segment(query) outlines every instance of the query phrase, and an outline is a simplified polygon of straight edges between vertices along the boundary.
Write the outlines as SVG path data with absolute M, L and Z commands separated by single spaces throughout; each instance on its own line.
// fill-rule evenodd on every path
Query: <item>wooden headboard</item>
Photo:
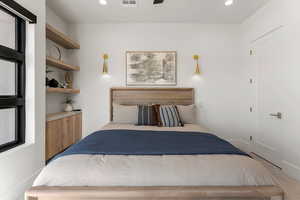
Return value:
M 113 121 L 113 104 L 131 105 L 146 104 L 170 104 L 185 105 L 189 105 L 194 104 L 194 88 L 111 88 L 110 93 L 110 120 Z

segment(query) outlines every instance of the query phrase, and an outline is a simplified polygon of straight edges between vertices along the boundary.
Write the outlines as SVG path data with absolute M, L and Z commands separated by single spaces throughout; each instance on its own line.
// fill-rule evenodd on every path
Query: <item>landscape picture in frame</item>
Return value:
M 127 51 L 126 54 L 126 65 L 127 73 L 126 80 L 128 86 L 146 86 L 144 85 L 153 86 L 169 86 L 177 84 L 177 53 L 174 51 Z

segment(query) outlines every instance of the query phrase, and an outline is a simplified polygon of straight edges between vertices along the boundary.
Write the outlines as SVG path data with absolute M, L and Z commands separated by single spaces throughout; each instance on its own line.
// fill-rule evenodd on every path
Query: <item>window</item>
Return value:
M 26 75 L 25 70 L 25 55 L 26 33 L 26 24 L 25 20 L 11 12 L 3 6 L 0 5 L 0 152 L 2 152 L 25 143 L 25 79 Z

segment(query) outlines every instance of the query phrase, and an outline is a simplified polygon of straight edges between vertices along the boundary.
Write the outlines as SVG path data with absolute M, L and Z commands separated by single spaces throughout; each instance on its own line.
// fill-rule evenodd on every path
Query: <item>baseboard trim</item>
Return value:
M 272 162 L 268 160 L 262 156 L 254 152 L 251 152 L 252 155 L 255 156 L 260 159 L 263 160 L 263 161 L 268 163 L 275 167 L 276 167 L 281 170 L 283 169 L 279 166 L 278 166 Z
M 260 147 L 272 152 L 276 151 L 274 150 L 276 149 L 264 143 L 259 141 L 255 141 L 255 144 L 260 146 Z
M 283 171 L 291 177 L 292 177 L 300 181 L 300 166 L 297 165 L 288 161 L 284 160 L 282 161 L 283 167 Z
M 227 140 L 228 141 L 238 148 L 246 152 L 250 153 L 251 151 L 250 149 L 251 143 L 246 140 L 242 139 L 236 139 L 232 138 Z
M 259 148 L 264 152 L 271 154 L 275 152 L 275 150 L 274 148 L 259 141 L 254 141 L 256 142 L 252 143 L 249 141 L 242 139 L 238 138 L 229 138 L 231 139 L 226 139 L 235 146 L 248 153 L 253 153 L 260 157 L 262 159 L 266 160 L 266 162 L 268 162 L 283 170 L 287 175 L 300 181 L 300 166 L 299 166 L 296 164 L 286 160 L 278 160 L 278 164 L 281 166 L 279 166 L 275 163 L 265 158 L 257 152 L 253 151 L 254 146 L 256 147 L 254 148 Z
M 253 147 L 252 151 L 257 154 L 264 158 L 272 163 L 273 163 L 281 168 L 282 168 L 282 159 L 279 157 L 280 153 L 276 148 L 269 145 L 270 144 L 265 144 L 265 143 L 258 140 L 253 143 Z
M 278 157 L 278 160 L 269 160 L 264 157 L 264 156 L 257 152 L 253 152 L 263 159 L 282 169 L 282 171 L 290 177 L 295 179 L 300 180 L 300 166 L 297 165 L 291 162 L 286 160 L 282 160 L 282 159 Z M 265 144 L 260 142 L 255 142 L 256 148 L 258 148 L 266 154 L 271 155 L 269 156 L 274 155 L 271 157 L 274 157 L 275 153 L 274 148 L 271 147 Z

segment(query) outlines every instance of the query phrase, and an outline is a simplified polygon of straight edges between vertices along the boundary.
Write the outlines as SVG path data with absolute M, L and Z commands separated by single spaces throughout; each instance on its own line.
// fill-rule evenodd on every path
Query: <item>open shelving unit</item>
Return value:
M 79 66 L 75 66 L 68 64 L 64 63 L 64 62 L 48 56 L 46 58 L 46 63 L 47 65 L 55 67 L 63 70 L 72 71 L 80 71 L 80 67 Z
M 46 121 L 45 144 L 45 156 L 46 160 L 50 159 L 67 148 L 81 139 L 82 135 L 82 113 L 80 110 L 76 111 L 66 112 L 56 112 L 63 109 L 59 108 L 55 109 L 52 105 L 51 110 L 47 110 Z M 70 64 L 67 62 L 73 63 L 72 60 L 66 62 L 60 59 L 55 58 L 47 55 L 46 60 L 46 65 L 52 68 L 48 70 L 55 73 L 53 78 L 59 82 L 69 78 L 73 80 L 72 72 L 76 72 L 80 71 L 80 67 L 75 65 Z M 80 45 L 75 41 L 65 34 L 61 32 L 52 26 L 47 23 L 46 27 L 46 39 L 53 41 L 49 43 L 47 41 L 47 45 L 53 45 L 52 42 L 56 44 L 65 50 L 72 50 L 66 53 L 71 53 L 75 50 L 80 49 Z M 48 101 L 56 101 L 54 103 L 61 105 L 62 98 L 79 94 L 81 90 L 73 88 L 71 82 L 68 86 L 72 88 L 59 88 L 47 87 L 46 89 Z M 49 79 L 53 79 L 48 77 L 47 77 Z
M 79 94 L 80 92 L 80 90 L 78 89 L 60 88 L 47 88 L 47 92 L 50 93 L 57 93 L 72 94 Z
M 46 24 L 46 38 L 50 40 L 66 49 L 80 49 L 80 45 L 75 41 L 68 36 L 58 30 L 52 26 L 48 24 Z M 78 66 L 71 65 L 63 62 L 63 61 L 55 59 L 55 58 L 47 56 L 46 59 L 46 64 L 49 66 L 55 67 L 66 71 L 80 71 L 80 67 Z M 65 88 L 48 88 L 46 89 L 47 93 L 53 93 L 72 94 L 79 94 L 80 90 L 79 89 Z
M 70 38 L 70 37 L 59 31 L 52 26 L 48 24 L 46 24 L 46 37 L 56 43 L 67 49 L 80 49 L 80 45 L 76 42 Z

